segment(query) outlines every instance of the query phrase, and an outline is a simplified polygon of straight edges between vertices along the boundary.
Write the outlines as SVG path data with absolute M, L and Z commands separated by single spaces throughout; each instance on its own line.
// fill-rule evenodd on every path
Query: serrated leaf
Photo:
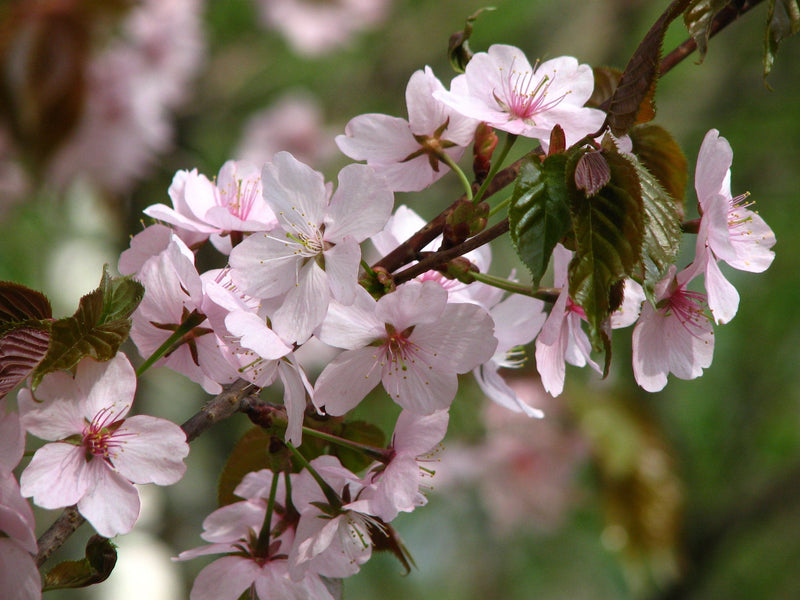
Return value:
M 48 322 L 38 322 L 34 321 L 19 325 L 15 328 L 7 331 L 0 335 L 0 398 L 2 398 L 12 390 L 32 372 L 46 355 L 50 338 L 50 328 Z
M 512 196 L 509 212 L 510 237 L 516 252 L 522 261 L 530 270 L 536 286 L 547 268 L 554 247 L 569 231 L 571 226 L 566 181 L 566 171 L 567 156 L 563 154 L 548 156 L 541 164 L 536 158 L 525 161 L 522 166 Z
M 692 5 L 685 11 L 683 16 L 685 25 L 689 33 L 696 42 L 698 51 L 700 56 L 700 62 L 702 62 L 706 55 L 711 25 L 713 18 L 722 8 L 728 4 L 728 0 L 693 0 Z
M 386 437 L 382 430 L 374 424 L 364 421 L 351 421 L 343 423 L 340 436 L 351 441 L 383 449 L 386 443 Z M 342 446 L 335 446 L 335 454 L 345 467 L 355 473 L 367 468 L 374 460 L 362 452 Z
M 242 500 L 232 493 L 247 473 L 272 467 L 269 456 L 270 444 L 273 436 L 260 427 L 253 427 L 244 434 L 232 449 L 220 476 L 218 487 L 218 502 L 221 507 Z
M 635 167 L 628 159 L 612 149 L 605 149 L 604 154 L 611 172 L 610 182 L 594 196 L 588 198 L 572 184 L 570 196 L 570 208 L 576 245 L 576 251 L 569 266 L 569 285 L 570 295 L 576 303 L 582 307 L 588 322 L 593 345 L 596 351 L 608 348 L 608 336 L 603 326 L 610 313 L 612 287 L 625 277 L 634 274 L 639 267 L 643 233 L 643 212 L 641 192 Z
M 684 212 L 684 203 L 686 188 L 688 180 L 688 162 L 683 152 L 678 144 L 668 131 L 658 125 L 647 124 L 634 126 L 630 132 L 633 152 L 642 164 L 656 179 L 660 185 L 672 199 L 676 211 L 682 219 Z
M 610 100 L 617 88 L 622 73 L 619 69 L 608 67 L 593 67 L 594 82 L 594 86 L 592 94 L 586 103 L 586 107 L 601 108 L 606 102 L 610 102 Z
M 105 268 L 99 287 L 81 298 L 78 309 L 73 316 L 57 320 L 52 324 L 50 343 L 47 354 L 34 371 L 32 381 L 32 388 L 36 388 L 46 373 L 72 369 L 83 357 L 90 356 L 99 361 L 109 360 L 115 356 L 121 344 L 127 339 L 131 325 L 129 317 L 141 300 L 144 290 L 142 285 L 128 277 L 111 278 Z
M 652 299 L 654 285 L 662 279 L 670 265 L 675 262 L 679 249 L 682 235 L 681 228 L 681 216 L 673 199 L 661 186 L 656 178 L 641 164 L 636 163 L 636 168 L 640 183 L 644 210 L 644 235 L 642 253 L 644 268 L 644 288 L 648 296 Z
M 765 45 L 763 63 L 764 67 L 763 76 L 767 77 L 771 71 L 779 46 L 784 39 L 800 31 L 800 0 L 770 0 L 765 37 Z
M 117 560 L 116 546 L 107 539 L 98 535 L 94 535 L 87 541 L 86 552 L 86 558 L 78 560 L 59 563 L 44 576 L 43 591 L 48 591 L 56 589 L 77 588 L 84 587 L 105 581 L 112 572 Z
M 669 24 L 688 7 L 692 0 L 674 0 L 649 30 L 629 61 L 610 100 L 608 110 L 608 123 L 614 136 L 620 137 L 628 132 L 633 125 L 652 119 L 655 114 L 654 98 L 663 41 Z
M 2 281 L 0 285 L 0 324 L 21 322 L 31 320 L 42 320 L 52 318 L 52 311 L 49 301 L 45 295 L 40 292 L 16 283 Z

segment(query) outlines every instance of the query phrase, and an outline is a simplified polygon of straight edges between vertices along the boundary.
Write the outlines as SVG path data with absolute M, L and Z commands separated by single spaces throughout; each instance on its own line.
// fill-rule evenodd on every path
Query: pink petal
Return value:
M 36 451 L 31 461 L 20 476 L 21 494 L 26 497 L 33 497 L 34 504 L 49 509 L 58 508 L 75 504 L 85 493 L 91 484 L 83 447 L 61 442 L 53 442 L 45 445 Z
M 122 419 L 129 412 L 135 393 L 137 380 L 135 372 L 125 353 L 119 352 L 110 360 L 103 362 L 99 362 L 89 357 L 82 359 L 78 365 L 75 381 L 83 393 L 85 399 L 82 403 L 84 407 L 84 415 L 89 422 L 101 411 L 110 410 L 113 415 L 115 421 Z
M 392 445 L 397 453 L 415 457 L 431 451 L 443 439 L 448 427 L 449 415 L 447 409 L 426 415 L 422 415 L 408 411 L 401 412 L 395 426 Z
M 358 274 L 361 255 L 360 247 L 352 237 L 345 237 L 342 241 L 323 253 L 326 273 L 332 296 L 339 302 L 345 305 L 352 304 L 355 299 L 356 290 L 358 286 Z
M 112 453 L 110 460 L 119 473 L 134 483 L 154 483 L 160 485 L 171 485 L 183 478 L 186 468 L 183 460 L 189 453 L 189 447 L 186 441 L 186 435 L 180 427 L 167 420 L 144 415 L 138 415 L 125 420 L 112 436 L 123 444 L 116 453 Z
M 32 434 L 43 439 L 54 441 L 63 439 L 77 433 L 81 433 L 85 424 L 80 392 L 71 376 L 65 372 L 55 372 L 45 376 L 37 390 L 35 400 L 28 388 L 22 388 L 18 393 L 18 405 L 23 426 Z
M 319 408 L 323 408 L 327 414 L 336 415 L 343 415 L 353 408 L 377 385 L 381 378 L 381 370 L 378 362 L 382 360 L 381 350 L 374 347 L 368 346 L 360 349 L 345 351 L 340 354 L 326 366 L 315 383 L 314 396 L 314 404 Z
M 272 325 L 275 332 L 288 342 L 304 343 L 311 335 L 314 329 L 321 324 L 327 311 L 330 298 L 330 287 L 327 273 L 313 260 L 307 263 L 300 271 L 297 285 L 292 287 L 287 294 L 281 306 L 272 316 Z
M 246 293 L 257 298 L 270 298 L 283 294 L 296 283 L 297 271 L 299 264 L 298 257 L 287 249 L 287 243 L 284 233 L 279 230 L 273 234 L 259 234 L 251 235 L 231 251 L 229 259 L 232 281 Z
M 739 301 L 739 295 L 736 289 L 723 275 L 716 260 L 711 256 L 707 262 L 705 273 L 705 285 L 707 293 L 708 305 L 711 310 L 716 322 L 720 324 L 728 323 L 735 315 L 738 309 Z
M 458 386 L 458 379 L 455 371 L 439 370 L 418 361 L 404 366 L 389 362 L 385 367 L 381 380 L 386 391 L 395 402 L 407 410 L 421 414 L 429 414 L 435 411 L 448 408 L 455 396 Z
M 256 562 L 247 558 L 238 556 L 226 556 L 211 563 L 200 572 L 194 582 L 190 595 L 190 600 L 235 600 L 240 597 L 242 593 L 250 587 L 260 572 L 260 568 Z
M 300 227 L 308 223 L 317 226 L 323 222 L 327 205 L 328 195 L 322 174 L 297 160 L 287 152 L 279 152 L 273 157 L 273 162 L 265 165 L 262 174 L 262 183 L 265 199 L 286 231 L 295 231 L 295 226 Z
M 391 164 L 401 161 L 407 156 L 420 148 L 419 143 L 414 139 L 407 121 L 403 119 L 380 114 L 364 114 L 351 119 L 345 127 L 345 135 L 336 136 L 336 144 L 345 155 L 356 160 L 365 160 L 369 163 L 382 164 Z
M 119 474 L 113 471 L 102 459 L 94 458 L 87 463 L 87 477 L 90 481 L 90 486 L 77 505 L 79 511 L 102 537 L 109 537 L 130 532 L 138 518 L 140 507 L 140 501 L 138 491 L 131 483 Z
M 384 180 L 376 175 L 373 169 L 366 165 L 352 164 L 343 168 L 338 174 L 338 188 L 331 199 L 325 219 L 325 240 L 336 243 L 349 235 L 359 242 L 381 230 L 390 216 L 393 208 L 394 197 Z
M 42 596 L 41 589 L 41 577 L 32 555 L 23 549 L 10 539 L 0 537 L 0 596 L 5 600 L 40 600 Z
M 725 180 L 732 163 L 733 153 L 730 145 L 725 138 L 720 136 L 716 129 L 712 129 L 707 132 L 699 152 L 695 174 L 695 187 L 698 199 L 702 209 L 706 211 L 706 201 L 716 195 L 726 191 L 729 199 L 731 190 L 723 190 Z

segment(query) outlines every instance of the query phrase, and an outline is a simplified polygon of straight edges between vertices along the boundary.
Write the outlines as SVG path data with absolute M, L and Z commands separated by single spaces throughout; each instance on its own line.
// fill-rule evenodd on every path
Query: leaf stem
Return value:
M 280 474 L 280 472 L 273 472 L 273 474 L 264 521 L 257 541 L 256 555 L 266 557 L 269 546 L 271 530 L 271 525 L 272 515 L 274 511 L 275 500 Z
M 481 185 L 474 197 L 473 202 L 476 204 L 482 200 L 487 189 L 497 173 L 500 167 L 507 157 L 518 136 L 507 132 L 504 145 L 500 153 L 499 157 L 492 161 L 489 173 Z
M 491 275 L 477 272 L 469 272 L 474 280 L 515 294 L 523 295 L 542 300 L 550 303 L 554 303 L 560 293 L 560 289 L 548 288 L 539 288 L 535 290 L 528 286 Z
M 194 310 L 157 349 L 136 370 L 137 377 L 141 377 L 153 364 L 165 355 L 189 332 L 206 320 L 206 316 Z
M 386 450 L 357 442 L 304 426 L 302 429 L 304 434 L 336 444 L 345 447 L 359 451 L 370 457 L 385 463 L 387 454 Z
M 286 445 L 290 450 L 295 458 L 311 475 L 320 487 L 330 505 L 336 508 L 341 508 L 342 502 L 335 490 L 324 480 L 308 461 L 292 444 L 287 442 Z
M 448 165 L 453 172 L 457 175 L 461 183 L 464 188 L 467 199 L 471 201 L 473 200 L 473 194 L 472 185 L 463 171 L 453 159 L 445 151 L 441 151 L 438 157 L 441 161 Z

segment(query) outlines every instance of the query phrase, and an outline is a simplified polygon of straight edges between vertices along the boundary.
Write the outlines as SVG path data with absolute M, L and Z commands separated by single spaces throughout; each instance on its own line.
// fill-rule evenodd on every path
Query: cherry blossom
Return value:
M 386 527 L 378 518 L 368 513 L 369 502 L 358 497 L 364 486 L 358 477 L 341 465 L 337 457 L 324 455 L 311 461 L 311 466 L 341 500 L 339 506 L 332 506 L 318 483 L 307 470 L 302 471 L 292 492 L 293 503 L 300 514 L 293 545 L 289 555 L 290 573 L 294 580 L 299 581 L 310 572 L 329 577 L 346 577 L 356 573 L 372 555 L 371 529 L 381 530 Z
M 409 116 L 409 121 L 381 114 L 364 114 L 351 119 L 346 126 L 344 135 L 338 135 L 335 141 L 344 154 L 356 160 L 366 160 L 368 165 L 385 178 L 394 191 L 419 191 L 426 188 L 449 171 L 440 164 L 441 153 L 447 153 L 455 162 L 460 159 L 465 149 L 472 141 L 478 121 L 465 117 L 434 98 L 434 92 L 446 90 L 429 66 L 412 74 L 406 89 L 406 99 Z
M 659 391 L 665 387 L 670 372 L 680 379 L 695 379 L 712 363 L 714 344 L 713 324 L 706 312 L 706 298 L 704 294 L 688 290 L 687 286 L 699 271 L 696 265 L 691 265 L 676 275 L 676 267 L 672 265 L 667 274 L 656 286 L 654 292 L 654 305 L 646 301 L 633 332 L 632 350 L 634 375 L 637 382 L 643 389 L 652 392 Z
M 770 266 L 775 255 L 771 249 L 777 241 L 771 229 L 757 213 L 749 210 L 748 194 L 732 197 L 730 189 L 730 170 L 733 155 L 730 144 L 713 128 L 706 135 L 700 149 L 695 176 L 695 187 L 702 215 L 696 245 L 696 262 L 704 267 L 708 304 L 717 323 L 726 323 L 734 317 L 738 309 L 739 297 L 734 287 L 729 283 L 720 270 L 717 261 L 722 260 L 735 269 L 752 272 L 762 272 Z
M 600 128 L 606 116 L 602 111 L 583 106 L 592 94 L 594 79 L 591 67 L 567 56 L 552 59 L 532 67 L 523 52 L 516 47 L 496 44 L 491 46 L 487 52 L 476 53 L 467 65 L 464 73 L 454 78 L 449 91 L 434 92 L 435 97 L 465 116 L 485 122 L 491 126 L 510 133 L 538 139 L 545 148 L 549 145 L 550 132 L 557 123 L 564 131 L 568 146 Z
M 548 316 L 536 341 L 536 365 L 545 389 L 553 396 L 558 396 L 563 390 L 567 362 L 575 366 L 582 367 L 588 364 L 600 374 L 603 370 L 590 358 L 591 346 L 588 336 L 582 328 L 582 321 L 586 318 L 583 310 L 570 299 L 568 288 L 567 267 L 573 253 L 559 244 L 554 248 L 553 257 L 554 287 L 560 287 L 561 291 Z
M 409 282 L 376 302 L 360 287 L 353 306 L 333 305 L 319 332 L 320 339 L 329 344 L 346 349 L 325 368 L 315 384 L 314 403 L 329 414 L 341 415 L 354 408 L 380 380 L 393 401 L 406 409 L 421 414 L 428 414 L 450 406 L 458 386 L 457 374 L 467 372 L 490 359 L 497 346 L 492 319 L 483 308 L 476 305 L 448 303 L 446 291 L 434 281 Z
M 441 441 L 446 433 L 449 420 L 448 410 L 440 410 L 428 415 L 420 415 L 404 410 L 398 418 L 390 447 L 391 457 L 387 464 L 380 463 L 370 469 L 365 478 L 371 488 L 369 496 L 369 512 L 388 522 L 394 519 L 399 512 L 411 512 L 417 507 L 427 504 L 427 498 L 421 491 L 432 487 L 427 483 L 436 472 L 426 465 L 436 460 Z
M 387 17 L 390 0 L 335 0 L 331 2 L 320 3 L 312 0 L 257 0 L 264 23 L 280 31 L 286 38 L 294 50 L 300 54 L 313 57 L 323 54 L 346 44 L 360 31 L 377 25 Z
M 495 335 L 498 340 L 498 346 L 492 358 L 473 371 L 477 382 L 485 394 L 493 401 L 515 412 L 521 412 L 530 417 L 544 417 L 543 413 L 525 403 L 503 379 L 498 372 L 500 368 L 517 368 L 523 365 L 525 355 L 522 346 L 531 342 L 539 333 L 547 317 L 543 301 L 526 296 L 514 294 L 490 307 L 490 314 L 495 324 Z
M 279 152 L 263 170 L 262 179 L 265 199 L 278 218 L 279 226 L 270 233 L 252 235 L 234 249 L 230 254 L 231 278 L 244 292 L 254 297 L 267 299 L 281 297 L 282 303 L 270 316 L 273 329 L 287 342 L 304 343 L 324 318 L 331 298 L 348 305 L 354 300 L 361 252 L 358 244 L 381 229 L 391 214 L 393 196 L 383 180 L 365 165 L 348 165 L 339 174 L 339 187 L 332 196 L 321 175 L 285 152 Z
M 300 581 L 293 581 L 289 576 L 289 564 L 287 558 L 294 536 L 293 526 L 285 527 L 281 514 L 286 514 L 286 493 L 283 477 L 279 477 L 274 500 L 275 508 L 272 514 L 270 526 L 276 535 L 266 537 L 267 543 L 260 543 L 267 510 L 267 506 L 273 473 L 265 469 L 247 475 L 234 491 L 234 494 L 247 500 L 224 506 L 210 514 L 203 522 L 204 531 L 201 536 L 209 545 L 182 552 L 175 560 L 187 560 L 206 554 L 227 554 L 203 568 L 195 580 L 190 595 L 190 600 L 234 600 L 249 589 L 261 600 L 295 600 L 306 598 L 333 600 L 324 583 L 315 573 L 308 573 Z
M 34 560 L 37 549 L 34 515 L 29 504 L 23 497 L 13 471 L 23 456 L 25 433 L 17 413 L 5 413 L 5 400 L 0 400 L 0 596 L 5 599 L 14 600 L 38 600 L 41 596 L 41 581 L 39 572 Z
M 22 389 L 18 397 L 23 423 L 29 432 L 51 442 L 38 449 L 21 477 L 21 491 L 24 496 L 33 498 L 37 505 L 50 509 L 76 504 L 79 511 L 102 536 L 109 537 L 129 532 L 138 518 L 140 505 L 139 494 L 133 484 L 154 483 L 168 486 L 181 479 L 186 468 L 183 462 L 189 451 L 184 432 L 175 424 L 163 419 L 142 415 L 126 418 L 133 401 L 136 385 L 136 375 L 125 355 L 120 353 L 107 362 L 100 363 L 87 357 L 78 364 L 74 377 L 64 371 L 47 374 L 34 394 L 29 388 Z
M 203 282 L 193 263 L 192 256 L 181 240 L 172 238 L 165 250 L 145 262 L 137 276 L 146 289 L 143 299 L 132 318 L 131 337 L 144 358 L 149 358 L 184 323 L 193 323 L 194 327 L 184 335 L 177 345 L 155 363 L 171 368 L 198 383 L 210 394 L 219 394 L 222 390 L 222 385 L 235 381 L 239 376 L 228 357 L 231 350 L 227 343 L 220 339 L 208 322 L 203 312 L 205 300 Z
M 159 203 L 143 210 L 148 216 L 173 225 L 188 236 L 187 244 L 193 245 L 209 236 L 217 249 L 226 254 L 230 253 L 232 245 L 231 234 L 238 234 L 271 230 L 277 223 L 274 215 L 265 202 L 262 193 L 260 171 L 255 165 L 242 161 L 227 161 L 221 169 L 214 183 L 196 170 L 177 172 L 168 191 L 174 208 Z

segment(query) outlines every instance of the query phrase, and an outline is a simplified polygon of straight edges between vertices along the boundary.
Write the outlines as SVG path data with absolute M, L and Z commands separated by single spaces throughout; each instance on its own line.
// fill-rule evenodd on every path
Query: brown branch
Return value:
M 395 283 L 399 285 L 425 272 L 436 268 L 459 256 L 477 248 L 506 233 L 509 229 L 509 222 L 507 218 L 458 245 L 445 250 L 433 253 L 418 263 L 398 273 L 394 278 Z
M 187 438 L 187 442 L 191 442 L 215 424 L 231 416 L 235 413 L 243 409 L 252 395 L 256 394 L 261 390 L 245 380 L 238 380 L 229 386 L 220 394 L 209 401 L 201 410 L 186 421 L 181 427 Z M 65 508 L 62 513 L 37 541 L 39 550 L 35 560 L 37 566 L 41 566 L 86 520 L 78 511 L 74 505 Z
M 463 195 L 456 201 L 399 246 L 372 266 L 373 270 L 379 268 L 391 273 L 403 266 L 419 258 L 419 252 L 442 232 L 447 219 L 453 209 L 467 198 Z M 524 157 L 497 173 L 484 194 L 484 199 L 496 193 L 510 184 L 517 178 Z
M 739 2 L 733 1 L 719 11 L 712 21 L 709 31 L 709 38 L 714 36 L 741 16 L 759 4 L 764 0 L 747 0 L 739 5 Z M 659 71 L 661 76 L 673 68 L 698 48 L 695 39 L 690 37 L 661 60 Z

